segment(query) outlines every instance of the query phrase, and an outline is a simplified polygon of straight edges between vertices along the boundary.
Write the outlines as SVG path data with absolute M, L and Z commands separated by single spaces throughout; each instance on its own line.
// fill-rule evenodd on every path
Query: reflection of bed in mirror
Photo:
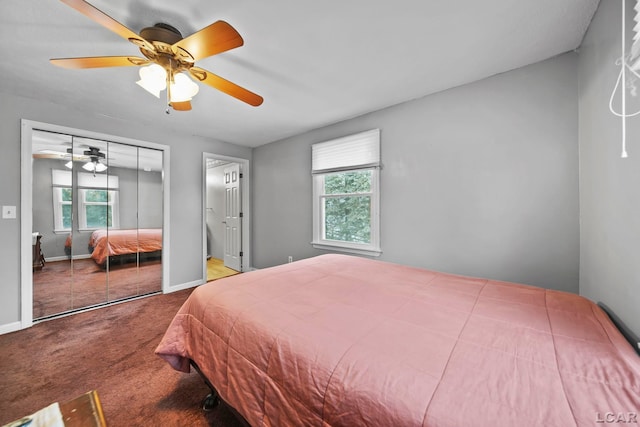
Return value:
M 137 229 L 125 230 L 101 229 L 93 232 L 89 241 L 89 245 L 92 251 L 91 256 L 97 264 L 102 266 L 106 264 L 108 258 L 119 261 L 126 260 L 128 255 L 143 254 L 153 257 L 160 255 L 162 248 L 162 229 Z
M 91 254 L 91 258 L 100 266 L 105 266 L 108 258 L 112 262 L 116 261 L 123 262 L 127 261 L 137 254 L 141 254 L 140 261 L 147 259 L 155 259 L 161 255 L 162 245 L 162 228 L 152 228 L 150 229 L 100 229 L 96 230 L 92 233 L 88 243 Z M 71 248 L 71 236 L 68 236 L 65 246 Z

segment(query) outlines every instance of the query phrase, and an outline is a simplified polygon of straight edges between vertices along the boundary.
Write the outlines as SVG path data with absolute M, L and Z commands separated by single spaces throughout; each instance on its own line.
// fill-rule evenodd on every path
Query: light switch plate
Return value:
M 5 219 L 15 219 L 16 217 L 16 206 L 2 206 L 2 218 Z

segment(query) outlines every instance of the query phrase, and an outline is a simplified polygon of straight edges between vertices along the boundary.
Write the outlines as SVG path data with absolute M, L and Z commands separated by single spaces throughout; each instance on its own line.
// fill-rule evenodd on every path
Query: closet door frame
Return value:
M 169 282 L 170 246 L 170 167 L 170 146 L 152 142 L 122 137 L 59 125 L 22 119 L 21 124 L 21 164 L 20 241 L 20 262 L 21 294 L 20 321 L 22 330 L 33 325 L 33 284 L 32 261 L 32 200 L 33 194 L 32 161 L 32 133 L 34 129 L 94 139 L 98 139 L 159 150 L 163 152 L 163 220 L 162 287 L 162 293 L 170 292 Z

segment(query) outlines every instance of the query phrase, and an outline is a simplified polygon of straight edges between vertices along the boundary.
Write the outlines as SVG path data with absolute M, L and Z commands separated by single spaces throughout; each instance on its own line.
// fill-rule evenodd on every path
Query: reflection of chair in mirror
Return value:
M 45 263 L 45 259 L 41 249 L 41 239 L 42 235 L 38 232 L 34 232 L 36 233 L 32 233 L 32 238 L 33 260 L 33 270 L 38 270 L 42 269 Z

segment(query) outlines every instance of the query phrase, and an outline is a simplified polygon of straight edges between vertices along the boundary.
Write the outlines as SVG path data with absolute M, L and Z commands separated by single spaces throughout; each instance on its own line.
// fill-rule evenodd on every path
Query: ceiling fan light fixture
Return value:
M 183 73 L 176 73 L 173 77 L 173 81 L 171 82 L 170 101 L 173 102 L 182 102 L 189 101 L 198 93 L 199 89 L 198 85 L 190 78 Z
M 107 166 L 100 162 L 96 160 L 93 160 L 86 163 L 82 166 L 83 168 L 84 169 L 90 172 L 103 172 L 107 170 Z
M 139 71 L 140 79 L 136 83 L 150 93 L 158 98 L 160 97 L 160 91 L 166 89 L 167 71 L 161 66 L 155 63 L 148 66 L 141 67 Z

